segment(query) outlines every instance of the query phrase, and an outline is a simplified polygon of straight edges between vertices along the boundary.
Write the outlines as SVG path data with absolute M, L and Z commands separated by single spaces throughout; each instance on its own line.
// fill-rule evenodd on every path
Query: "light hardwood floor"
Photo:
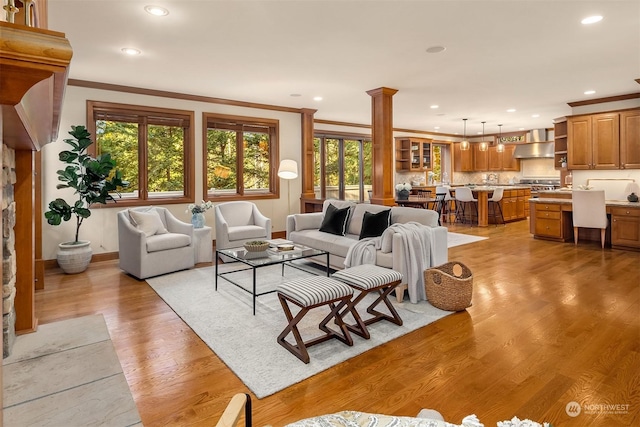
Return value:
M 464 262 L 474 273 L 473 306 L 361 355 L 269 397 L 253 401 L 254 425 L 279 425 L 306 417 L 348 409 L 399 415 L 415 416 L 421 408 L 435 408 L 449 421 L 459 423 L 463 417 L 474 412 L 487 427 L 514 416 L 552 422 L 556 426 L 640 426 L 640 253 L 600 248 L 597 243 L 564 244 L 535 240 L 529 235 L 528 220 L 503 226 L 484 228 L 456 226 L 449 230 L 486 236 L 489 240 L 449 249 L 449 259 Z M 103 313 L 125 374 L 145 426 L 186 425 L 213 426 L 234 393 L 248 391 L 241 382 L 144 281 L 138 281 L 120 272 L 116 260 L 92 264 L 85 273 L 67 276 L 55 270 L 47 271 L 45 290 L 36 293 L 36 314 L 41 324 L 94 313 Z M 582 405 L 582 413 L 576 417 L 567 416 L 565 408 L 572 400 Z M 619 415 L 602 405 L 618 405 Z

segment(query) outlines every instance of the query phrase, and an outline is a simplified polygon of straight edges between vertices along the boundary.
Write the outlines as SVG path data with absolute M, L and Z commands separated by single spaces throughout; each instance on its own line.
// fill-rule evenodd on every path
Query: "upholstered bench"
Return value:
M 331 277 L 348 285 L 359 293 L 352 302 L 352 308 L 357 309 L 357 304 L 365 298 L 369 293 L 377 293 L 378 297 L 367 307 L 366 312 L 374 316 L 363 321 L 357 316 L 355 324 L 348 324 L 347 327 L 350 331 L 364 338 L 369 339 L 370 335 L 366 325 L 383 320 L 387 320 L 398 325 L 402 325 L 403 321 L 387 297 L 402 281 L 402 274 L 394 270 L 370 264 L 364 264 L 357 266 L 348 268 L 334 273 Z M 375 308 L 382 303 L 386 305 L 390 314 L 380 312 Z
M 307 347 L 335 338 L 348 345 L 353 346 L 353 340 L 342 318 L 342 313 L 350 313 L 359 320 L 359 314 L 352 308 L 351 299 L 354 290 L 346 284 L 328 277 L 317 276 L 294 280 L 278 286 L 277 294 L 288 322 L 288 324 L 278 337 L 277 342 L 305 363 L 309 363 L 310 360 Z M 311 309 L 327 305 L 330 309 L 330 313 L 317 325 L 325 334 L 307 341 L 303 341 L 297 325 Z M 327 328 L 327 323 L 334 319 L 341 332 Z M 300 307 L 300 311 L 294 317 L 288 304 L 290 303 Z M 293 334 L 296 344 L 292 344 L 285 339 L 289 333 Z

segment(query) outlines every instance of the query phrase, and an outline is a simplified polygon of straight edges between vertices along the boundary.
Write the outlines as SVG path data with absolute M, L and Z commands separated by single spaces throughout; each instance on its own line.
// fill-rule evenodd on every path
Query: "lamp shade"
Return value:
M 290 159 L 285 159 L 280 162 L 278 173 L 278 177 L 285 179 L 294 179 L 298 177 L 298 172 L 297 161 Z
M 634 182 L 630 182 L 626 187 L 625 189 L 625 193 L 628 195 L 632 194 L 630 193 L 635 193 L 637 196 L 640 192 L 640 186 L 638 183 Z

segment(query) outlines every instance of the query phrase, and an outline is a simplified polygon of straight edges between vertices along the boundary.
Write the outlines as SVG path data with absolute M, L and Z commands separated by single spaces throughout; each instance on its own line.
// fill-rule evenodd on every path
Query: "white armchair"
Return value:
M 158 207 L 145 207 L 125 210 L 118 212 L 119 262 L 119 268 L 139 279 L 150 277 L 193 267 L 194 259 L 193 226 L 177 219 L 165 208 Z
M 215 214 L 216 249 L 227 249 L 242 246 L 245 242 L 253 240 L 266 240 L 271 239 L 271 220 L 262 214 L 254 203 L 242 201 L 218 203 L 214 208 Z

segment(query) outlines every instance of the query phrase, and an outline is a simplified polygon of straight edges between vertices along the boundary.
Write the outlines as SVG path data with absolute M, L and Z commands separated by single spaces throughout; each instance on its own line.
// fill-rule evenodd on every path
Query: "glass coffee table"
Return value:
M 256 286 L 256 272 L 258 268 L 281 264 L 282 268 L 282 276 L 284 276 L 285 266 L 287 266 L 313 274 L 316 274 L 293 263 L 293 261 L 315 257 L 326 256 L 325 268 L 327 277 L 330 275 L 329 264 L 329 252 L 315 249 L 299 245 L 295 245 L 293 250 L 285 251 L 280 251 L 271 248 L 263 252 L 249 252 L 242 247 L 227 249 L 216 250 L 215 262 L 215 289 L 217 292 L 219 276 L 225 280 L 252 295 L 253 299 L 253 314 L 255 315 L 257 297 L 277 291 L 274 289 L 258 293 Z M 241 269 L 220 273 L 218 268 L 220 260 L 220 255 L 223 255 L 248 266 L 250 268 Z M 248 289 L 244 286 L 230 278 L 225 276 L 245 270 L 252 269 L 252 288 Z

